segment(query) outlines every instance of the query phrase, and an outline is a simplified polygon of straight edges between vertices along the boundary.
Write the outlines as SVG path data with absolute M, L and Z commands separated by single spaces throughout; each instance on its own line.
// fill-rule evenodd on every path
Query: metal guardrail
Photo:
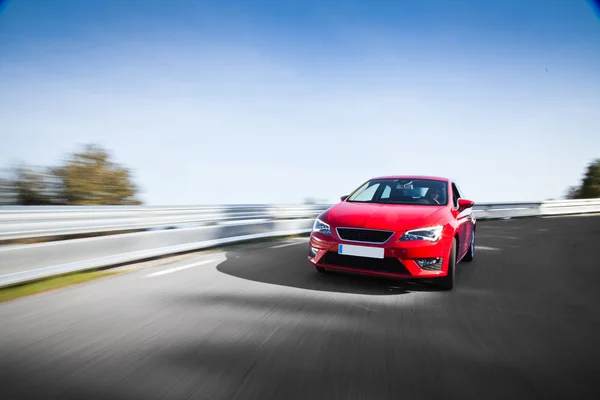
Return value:
M 106 206 L 102 207 L 88 206 L 44 206 L 22 207 L 0 207 L 0 240 L 7 240 L 51 236 L 124 231 L 191 227 L 252 221 L 303 218 L 314 218 L 332 205 L 215 205 L 198 207 L 173 206 L 169 207 L 135 206 Z M 574 200 L 538 202 L 480 203 L 474 207 L 475 214 L 479 219 L 503 218 L 595 212 L 600 212 L 600 198 L 589 200 Z
M 533 203 L 490 203 L 476 204 L 473 209 L 475 216 L 479 219 L 515 218 L 520 217 L 529 217 L 540 216 L 541 214 L 540 205 L 543 203 L 535 202 Z
M 310 232 L 315 218 L 300 219 L 265 221 L 233 225 L 223 225 L 130 233 L 81 239 L 75 239 L 36 244 L 0 247 L 0 287 L 56 275 L 147 259 L 153 257 L 206 248 L 240 241 L 279 236 L 293 235 Z
M 247 221 L 288 219 L 299 218 L 313 218 L 330 206 L 323 205 L 217 205 L 215 206 L 191 207 L 176 206 L 172 207 L 124 206 L 89 207 L 57 206 L 10 207 L 0 208 L 0 240 L 7 240 L 51 236 L 60 236 L 76 234 L 125 231 L 130 230 L 193 227 Z
M 540 206 L 540 213 L 547 216 L 554 215 L 560 215 L 579 214 L 600 212 L 600 199 L 584 199 L 582 200 L 556 200 L 543 202 Z
M 595 213 L 600 212 L 600 198 L 595 199 L 571 200 L 552 200 L 541 202 L 537 202 L 519 203 L 515 202 L 503 203 L 481 203 L 475 205 L 474 210 L 475 214 L 478 219 L 488 219 L 507 218 L 528 217 Z
M 118 234 L 80 239 L 62 240 L 39 244 L 19 245 L 0 246 L 0 287 L 56 275 L 107 266 L 251 239 L 289 235 L 310 232 L 314 218 L 331 205 L 300 205 L 296 206 L 254 205 L 228 206 L 181 207 L 3 207 L 0 211 L 0 239 L 16 238 L 154 228 L 177 228 Z M 526 203 L 480 203 L 473 208 L 477 219 L 490 219 L 594 213 L 600 213 L 600 199 L 534 202 Z

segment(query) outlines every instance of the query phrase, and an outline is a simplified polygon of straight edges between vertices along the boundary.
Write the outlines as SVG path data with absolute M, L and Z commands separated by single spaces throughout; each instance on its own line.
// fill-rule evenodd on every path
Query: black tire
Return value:
M 474 260 L 475 254 L 475 232 L 473 232 L 473 236 L 472 239 L 471 244 L 468 251 L 464 257 L 462 261 L 470 262 Z
M 319 267 L 317 267 L 319 266 L 315 267 L 318 272 L 321 273 L 325 273 L 327 272 L 325 268 Z
M 447 276 L 440 278 L 437 283 L 442 288 L 449 291 L 453 289 L 455 285 L 456 256 L 457 243 L 457 239 L 454 239 L 450 250 L 449 257 L 448 272 Z

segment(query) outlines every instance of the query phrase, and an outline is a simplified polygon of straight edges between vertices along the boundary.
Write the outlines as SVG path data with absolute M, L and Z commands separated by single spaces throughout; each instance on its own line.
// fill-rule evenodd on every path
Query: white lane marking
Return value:
M 513 236 L 491 235 L 493 234 L 480 234 L 479 233 L 478 238 L 492 238 L 496 239 L 496 238 L 512 240 L 521 240 L 520 238 Z
M 279 327 L 275 328 L 271 333 L 261 344 L 261 346 L 265 344 L 279 329 L 281 327 Z
M 160 276 L 171 273 L 176 272 L 194 267 L 214 262 L 216 260 L 206 260 L 202 261 L 186 265 L 172 268 L 156 272 L 147 275 L 145 276 L 150 278 Z
M 560 218 L 582 217 L 591 217 L 600 216 L 600 213 L 596 212 L 588 212 L 590 213 L 580 214 L 564 214 L 550 215 L 542 216 L 543 219 Z
M 371 312 L 373 311 L 369 308 L 364 306 L 359 305 L 355 305 L 356 307 L 366 310 L 370 312 Z M 391 285 L 390 287 L 392 287 Z
M 484 250 L 495 251 L 499 251 L 500 249 L 492 247 L 482 246 L 475 246 L 476 250 Z
M 296 245 L 303 243 L 304 242 L 294 242 L 292 243 L 287 243 L 279 245 L 268 247 L 271 249 L 273 249 L 285 247 L 289 246 Z

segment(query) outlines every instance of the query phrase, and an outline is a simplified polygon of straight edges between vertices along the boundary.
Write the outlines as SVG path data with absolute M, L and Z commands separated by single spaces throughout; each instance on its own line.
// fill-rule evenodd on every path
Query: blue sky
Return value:
M 562 197 L 568 186 L 578 184 L 589 161 L 600 156 L 600 17 L 590 2 L 575 0 L 512 0 L 485 2 L 479 0 L 317 1 L 132 1 L 23 0 L 4 2 L 0 9 L 0 166 L 22 161 L 37 165 L 53 165 L 84 143 L 99 143 L 114 153 L 116 160 L 132 168 L 143 199 L 150 204 L 261 203 L 297 203 L 309 196 L 333 202 L 372 176 L 395 174 L 443 175 L 456 180 L 468 197 L 476 201 L 531 201 Z

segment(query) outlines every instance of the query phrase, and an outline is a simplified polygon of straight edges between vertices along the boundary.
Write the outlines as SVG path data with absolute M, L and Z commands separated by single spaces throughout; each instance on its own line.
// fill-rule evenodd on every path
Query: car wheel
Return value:
M 473 234 L 470 246 L 468 251 L 464 257 L 463 260 L 469 262 L 473 261 L 475 256 L 475 234 L 473 231 Z
M 315 267 L 318 272 L 321 273 L 325 273 L 327 272 L 325 268 L 319 267 Z
M 457 240 L 454 238 L 451 248 L 449 256 L 448 273 L 446 277 L 439 278 L 438 285 L 446 290 L 451 290 L 454 288 L 455 282 L 456 256 Z

